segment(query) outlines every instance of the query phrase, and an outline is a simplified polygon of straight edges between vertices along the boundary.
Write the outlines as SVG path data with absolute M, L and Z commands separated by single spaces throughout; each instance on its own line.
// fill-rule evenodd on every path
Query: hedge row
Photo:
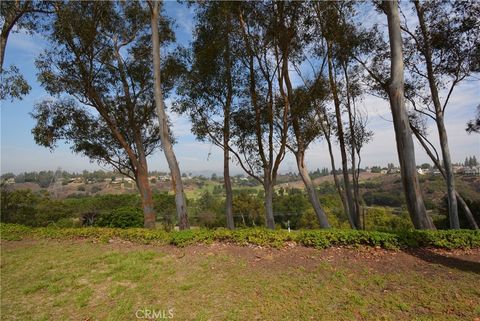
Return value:
M 35 228 L 12 224 L 0 224 L 1 240 L 20 240 L 24 238 L 57 239 L 71 239 L 82 238 L 102 241 L 106 242 L 111 239 L 117 238 L 138 243 L 170 244 L 178 246 L 185 246 L 190 244 L 218 242 L 225 242 L 243 245 L 249 244 L 274 247 L 278 248 L 283 246 L 288 242 L 294 242 L 308 247 L 325 248 L 332 246 L 351 246 L 362 245 L 380 247 L 388 249 L 411 247 L 428 247 L 452 249 L 457 248 L 480 248 L 480 231 L 464 230 L 420 231 L 381 232 L 373 231 L 339 230 L 332 229 L 326 230 L 308 230 L 288 232 L 284 230 L 248 229 L 240 229 L 232 231 L 224 229 L 208 230 L 202 229 L 166 232 L 162 230 L 148 230 L 140 228 L 127 229 L 90 227 L 84 228 L 65 228 L 47 227 Z

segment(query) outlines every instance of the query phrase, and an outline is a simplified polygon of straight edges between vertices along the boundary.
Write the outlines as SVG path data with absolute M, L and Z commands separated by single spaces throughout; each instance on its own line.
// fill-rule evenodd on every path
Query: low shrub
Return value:
M 144 220 L 142 212 L 137 208 L 133 207 L 122 207 L 102 214 L 98 220 L 96 221 L 95 225 L 102 227 L 115 227 L 119 228 L 142 227 L 143 223 Z
M 97 227 L 69 228 L 47 227 L 32 228 L 14 224 L 0 224 L 1 239 L 8 240 L 19 240 L 26 238 L 70 239 L 75 238 L 95 239 L 102 241 L 107 241 L 113 238 L 118 238 L 139 243 L 171 244 L 178 246 L 201 243 L 222 242 L 244 245 L 249 244 L 272 247 L 283 247 L 290 241 L 307 247 L 324 248 L 335 246 L 371 246 L 389 249 L 412 247 L 427 247 L 453 249 L 458 248 L 480 248 L 480 231 L 464 230 L 428 231 L 413 230 L 393 232 L 387 232 L 331 229 L 325 230 L 305 230 L 289 232 L 285 230 L 268 230 L 260 228 L 237 229 L 232 231 L 222 228 L 211 230 L 204 229 L 180 231 L 149 230 L 138 228 L 113 228 Z

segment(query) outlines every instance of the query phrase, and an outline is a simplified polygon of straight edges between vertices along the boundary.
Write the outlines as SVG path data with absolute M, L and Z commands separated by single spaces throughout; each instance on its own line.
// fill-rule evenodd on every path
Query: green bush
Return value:
M 451 249 L 458 248 L 480 248 L 480 231 L 464 230 L 428 231 L 412 230 L 393 232 L 386 232 L 330 229 L 326 230 L 311 230 L 293 231 L 289 233 L 285 230 L 268 230 L 260 228 L 237 229 L 232 231 L 221 228 L 214 230 L 201 229 L 197 230 L 176 231 L 166 232 L 162 230 L 149 230 L 137 228 L 130 228 L 126 229 L 93 227 L 81 228 L 69 228 L 47 227 L 33 228 L 12 224 L 1 224 L 0 229 L 2 240 L 20 240 L 24 238 L 35 238 L 68 239 L 76 238 L 95 239 L 103 241 L 107 241 L 112 238 L 118 238 L 134 242 L 143 243 L 170 244 L 178 246 L 200 243 L 223 242 L 244 245 L 252 244 L 261 246 L 282 247 L 288 242 L 294 242 L 301 245 L 318 248 L 326 248 L 332 246 L 371 246 L 389 249 L 412 247 L 426 247 Z
M 377 207 L 373 208 L 368 208 L 365 212 L 365 229 L 368 230 L 392 231 L 405 230 L 413 229 L 413 225 L 411 221 L 407 212 L 397 213 L 393 212 L 391 208 Z
M 388 192 L 377 192 L 369 191 L 363 194 L 363 198 L 365 202 L 368 206 L 376 205 L 380 206 L 399 207 L 403 206 L 405 203 L 405 201 L 403 193 L 399 193 L 395 194 Z
M 142 212 L 138 208 L 130 207 L 122 207 L 103 214 L 99 218 L 96 223 L 97 226 L 104 227 L 131 228 L 129 227 L 142 227 L 144 221 Z

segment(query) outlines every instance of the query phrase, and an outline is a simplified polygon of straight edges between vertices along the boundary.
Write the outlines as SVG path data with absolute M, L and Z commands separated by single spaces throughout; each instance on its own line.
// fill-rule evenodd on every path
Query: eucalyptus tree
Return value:
M 110 165 L 120 172 L 134 179 L 141 196 L 145 223 L 145 227 L 154 228 L 156 218 L 153 207 L 152 195 L 148 180 L 147 156 L 152 154 L 160 145 L 159 127 L 155 117 L 155 109 L 153 85 L 153 72 L 151 61 L 151 48 L 149 28 L 149 14 L 136 2 L 73 2 L 57 3 L 55 7 L 55 14 L 46 32 L 50 46 L 36 59 L 39 82 L 52 97 L 37 104 L 32 115 L 37 122 L 32 132 L 37 143 L 54 149 L 60 139 L 72 144 L 73 151 L 84 155 L 97 162 Z M 159 40 L 164 43 L 173 40 L 173 35 L 167 20 L 163 19 L 161 24 L 162 36 Z M 172 77 L 168 76 L 163 83 L 165 92 L 172 87 Z M 172 70 L 169 64 L 165 64 L 165 71 Z
M 344 214 L 349 218 L 348 204 L 344 190 L 344 188 L 339 177 L 338 178 L 337 168 L 335 162 L 335 158 L 333 150 L 333 137 L 335 130 L 335 115 L 331 113 L 327 110 L 327 106 L 317 105 L 316 108 L 316 113 L 319 120 L 318 123 L 321 129 L 323 137 L 327 144 L 334 182 L 337 192 L 342 203 Z
M 18 0 L 14 1 L 3 1 L 0 7 L 0 20 L 2 24 L 0 36 L 0 74 L 1 78 L 0 91 L 0 100 L 11 99 L 22 99 L 23 96 L 28 94 L 31 88 L 30 86 L 19 71 L 18 67 L 13 65 L 8 68 L 4 68 L 4 64 L 5 52 L 9 36 L 12 31 L 23 31 L 31 33 L 40 28 L 41 15 L 53 13 L 51 8 L 53 3 L 49 1 L 23 1 Z
M 188 114 L 192 122 L 192 131 L 200 141 L 209 141 L 223 150 L 225 198 L 226 222 L 229 229 L 234 229 L 233 208 L 233 195 L 230 174 L 230 150 L 235 147 L 231 145 L 231 118 L 237 107 L 241 94 L 241 83 L 242 83 L 239 60 L 238 39 L 238 27 L 237 10 L 238 2 L 209 2 L 205 3 L 198 3 L 196 13 L 196 31 L 191 49 L 185 60 L 186 70 L 177 91 L 180 97 L 176 103 L 177 109 L 182 113 Z
M 390 60 L 391 66 L 390 79 L 388 85 L 388 93 L 393 119 L 401 171 L 402 180 L 408 208 L 414 226 L 418 229 L 435 229 L 431 218 L 427 215 L 416 170 L 416 166 L 413 141 L 408 116 L 405 105 L 404 88 L 404 70 L 402 42 L 398 4 L 398 1 L 383 1 L 382 5 L 387 16 L 390 47 Z
M 244 53 L 240 60 L 243 66 L 241 75 L 245 83 L 243 87 L 246 97 L 239 101 L 238 109 L 232 116 L 232 142 L 237 151 L 232 151 L 239 163 L 246 173 L 261 183 L 265 192 L 266 226 L 271 229 L 275 229 L 275 224 L 273 212 L 273 201 L 274 187 L 280 165 L 285 156 L 289 125 L 289 112 L 290 106 L 284 85 L 284 69 L 288 62 L 288 57 L 280 50 L 278 38 L 282 36 L 272 28 L 279 17 L 281 8 L 285 4 L 280 2 L 243 2 L 237 11 L 240 32 L 239 47 Z
M 352 56 L 353 47 L 356 45 L 355 28 L 351 21 L 351 17 L 354 11 L 354 4 L 346 1 L 339 1 L 335 2 L 313 2 L 313 9 L 315 13 L 317 34 L 318 38 L 317 55 L 325 58 L 329 84 L 334 106 L 336 123 L 335 128 L 340 149 L 342 167 L 343 189 L 345 195 L 347 210 L 347 215 L 352 228 L 360 228 L 360 216 L 358 203 L 355 199 L 354 190 L 349 173 L 347 146 L 345 127 L 342 117 L 342 105 L 347 107 L 347 111 L 352 112 L 350 92 L 350 87 L 345 86 L 347 95 L 342 94 L 342 86 L 340 82 L 342 78 L 346 83 L 350 84 L 347 73 L 349 61 Z M 351 138 L 350 143 L 355 143 L 355 135 L 350 135 Z M 356 128 L 350 125 L 351 132 Z
M 286 1 L 277 3 L 273 8 L 271 27 L 271 33 L 275 35 L 275 44 L 274 51 L 279 63 L 277 77 L 279 94 L 278 105 L 289 111 L 290 130 L 292 134 L 286 146 L 294 153 L 298 170 L 303 181 L 310 201 L 315 211 L 318 220 L 321 227 L 326 228 L 330 227 L 327 217 L 321 206 L 318 196 L 305 164 L 305 154 L 311 142 L 318 138 L 321 132 L 320 128 L 314 118 L 316 114 L 314 101 L 322 104 L 328 94 L 325 85 L 321 78 L 311 84 L 295 88 L 292 82 L 290 72 L 292 65 L 300 73 L 298 65 L 305 61 L 312 36 L 311 12 L 305 2 Z
M 378 4 L 377 9 L 387 16 L 388 26 L 388 36 L 389 44 L 386 43 L 382 32 L 377 25 L 372 26 L 363 44 L 363 49 L 360 55 L 353 57 L 364 69 L 368 75 L 365 81 L 370 90 L 376 95 L 389 100 L 392 114 L 397 151 L 399 159 L 402 184 L 410 217 L 415 228 L 420 229 L 435 229 L 431 218 L 427 215 L 416 170 L 415 154 L 411 129 L 405 101 L 405 92 L 409 90 L 410 85 L 405 83 L 403 56 L 403 47 L 400 24 L 398 1 L 383 1 Z
M 459 222 L 455 182 L 447 131 L 445 125 L 445 111 L 456 87 L 473 73 L 480 71 L 480 32 L 480 22 L 478 18 L 480 11 L 480 3 L 473 1 L 434 1 L 426 2 L 412 1 L 414 15 L 416 15 L 418 24 L 414 30 L 408 24 L 408 19 L 402 26 L 406 40 L 406 66 L 412 76 L 415 87 L 410 98 L 415 110 L 433 120 L 437 127 L 442 157 L 442 163 L 446 181 L 448 202 L 450 227 L 456 229 L 460 228 Z M 446 92 L 443 98 L 441 92 L 444 88 Z
M 417 113 L 410 113 L 409 117 L 410 121 L 410 126 L 413 133 L 425 151 L 432 161 L 435 166 L 440 172 L 445 181 L 447 177 L 444 169 L 441 164 L 441 160 L 439 156 L 438 152 L 433 143 L 428 139 L 425 117 L 421 117 L 421 114 Z M 479 229 L 478 225 L 468 205 L 458 191 L 456 191 L 455 194 L 459 207 L 462 209 L 469 224 L 472 229 Z
M 294 89 L 290 95 L 291 107 L 291 119 L 292 125 L 290 129 L 292 134 L 286 146 L 291 150 L 295 156 L 299 173 L 303 181 L 310 201 L 313 207 L 321 227 L 326 228 L 330 227 L 327 217 L 320 203 L 318 195 L 305 163 L 305 154 L 310 144 L 322 135 L 322 128 L 318 114 L 318 110 L 323 107 L 329 94 L 328 86 L 322 77 L 316 81 Z
M 187 213 L 187 205 L 183 185 L 180 168 L 174 152 L 169 128 L 168 119 L 165 109 L 164 97 L 162 85 L 165 81 L 161 76 L 161 58 L 160 51 L 161 41 L 164 37 L 169 35 L 168 30 L 159 28 L 164 26 L 164 21 L 161 16 L 160 11 L 161 5 L 159 1 L 149 0 L 147 2 L 150 12 L 151 40 L 152 47 L 154 83 L 154 92 L 156 111 L 158 117 L 159 133 L 162 147 L 170 169 L 172 180 L 172 184 L 175 196 L 176 209 L 178 222 L 180 229 L 188 229 L 189 225 Z
M 45 1 L 17 0 L 15 1 L 4 1 L 0 7 L 0 18 L 2 22 L 2 25 L 0 37 L 0 71 L 2 70 L 3 66 L 6 48 L 9 36 L 12 31 L 16 31 L 23 30 L 27 32 L 33 32 L 39 27 L 38 22 L 40 14 L 48 14 L 53 13 L 51 6 L 54 4 L 50 1 Z

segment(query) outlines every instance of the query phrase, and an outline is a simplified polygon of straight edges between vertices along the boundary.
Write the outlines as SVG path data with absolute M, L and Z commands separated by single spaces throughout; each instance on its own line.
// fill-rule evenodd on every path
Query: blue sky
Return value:
M 54 170 L 58 167 L 71 171 L 77 171 L 99 169 L 110 169 L 90 162 L 87 158 L 72 153 L 67 145 L 61 145 L 52 152 L 35 144 L 31 132 L 34 122 L 29 115 L 35 103 L 47 97 L 47 93 L 37 84 L 34 62 L 35 58 L 42 50 L 47 43 L 37 35 L 29 35 L 20 32 L 10 34 L 5 57 L 5 68 L 14 63 L 19 69 L 32 87 L 30 94 L 20 101 L 2 101 L 0 109 L 1 119 L 1 172 L 18 172 L 37 170 Z M 476 155 L 478 159 L 480 155 L 480 135 L 468 135 L 464 130 L 466 122 L 474 117 L 476 105 L 480 103 L 479 82 L 465 82 L 455 90 L 446 114 L 446 122 L 453 162 L 463 162 L 466 156 Z M 359 105 L 368 112 L 369 128 L 375 132 L 373 139 L 364 149 L 362 157 L 364 165 L 369 166 L 391 163 L 398 164 L 393 127 L 388 102 L 367 95 Z M 213 172 L 221 173 L 223 166 L 222 153 L 218 148 L 209 144 L 197 142 L 190 132 L 190 123 L 186 118 L 170 113 L 173 124 L 173 131 L 178 140 L 175 149 L 182 171 L 207 174 Z M 176 2 L 165 2 L 165 13 L 175 21 L 175 30 L 178 42 L 186 45 L 190 41 L 194 25 L 192 9 Z M 307 166 L 311 169 L 331 167 L 325 142 L 319 142 L 312 145 L 307 154 Z M 168 168 L 162 152 L 158 152 L 149 158 L 149 169 L 166 171 Z M 281 171 L 296 171 L 294 158 L 290 155 L 285 158 Z M 416 153 L 417 163 L 430 162 L 427 156 L 417 144 Z M 438 141 L 434 124 L 430 123 L 429 132 L 433 141 Z M 242 170 L 232 162 L 234 175 Z

